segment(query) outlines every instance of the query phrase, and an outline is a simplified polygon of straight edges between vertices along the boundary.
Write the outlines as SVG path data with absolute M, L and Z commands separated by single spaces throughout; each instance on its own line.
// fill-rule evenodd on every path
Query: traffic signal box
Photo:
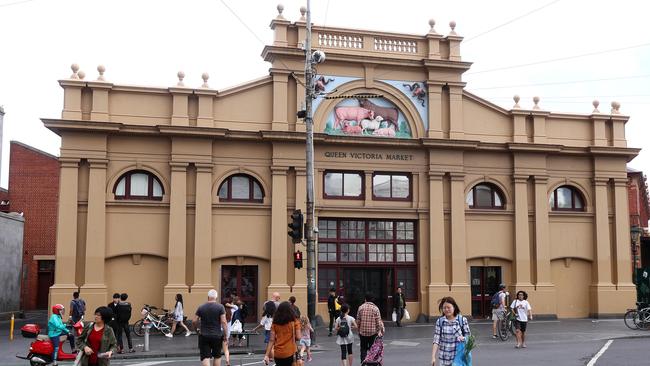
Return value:
M 299 269 L 301 269 L 303 266 L 303 253 L 299 250 L 294 252 L 294 268 Z
M 301 243 L 303 236 L 303 222 L 304 224 L 303 215 L 301 210 L 294 210 L 291 216 L 292 221 L 288 225 L 289 229 L 288 234 L 291 238 L 294 244 Z

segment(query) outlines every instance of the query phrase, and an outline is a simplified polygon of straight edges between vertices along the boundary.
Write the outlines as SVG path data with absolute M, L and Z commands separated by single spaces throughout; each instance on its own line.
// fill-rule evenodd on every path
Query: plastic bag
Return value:
M 404 317 L 406 320 L 410 320 L 410 318 L 411 318 L 409 313 L 407 309 L 404 309 Z
M 392 321 L 395 322 L 397 321 L 397 314 L 395 310 L 393 310 L 391 317 Z
M 231 324 L 230 331 L 230 332 L 239 333 L 243 332 L 242 331 L 242 326 L 241 322 L 237 319 Z
M 471 352 L 467 354 L 467 358 L 465 353 L 465 347 L 467 340 L 466 338 L 465 341 L 459 342 L 456 343 L 456 353 L 451 365 L 454 366 L 472 366 L 472 357 Z

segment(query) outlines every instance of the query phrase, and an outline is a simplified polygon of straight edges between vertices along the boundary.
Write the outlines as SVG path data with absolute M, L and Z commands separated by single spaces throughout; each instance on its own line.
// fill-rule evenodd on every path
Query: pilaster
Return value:
M 463 107 L 462 103 L 463 87 L 465 85 L 449 85 L 449 99 L 450 107 L 449 105 L 450 124 L 449 139 L 464 139 Z
M 447 272 L 446 263 L 447 254 L 446 251 L 444 230 L 445 231 L 443 200 L 444 193 L 443 184 L 444 172 L 429 172 L 429 260 L 429 276 L 427 288 L 428 298 L 428 308 L 426 314 L 430 316 L 438 315 L 438 300 L 445 296 L 449 293 L 449 287 L 446 277 Z
M 529 230 L 528 207 L 528 180 L 529 176 L 524 174 L 515 174 L 513 177 L 515 189 L 515 275 L 516 280 L 515 285 L 518 289 L 523 287 L 528 288 L 532 288 L 531 279 L 531 259 Z
M 83 81 L 79 80 L 60 80 L 59 83 L 64 89 L 64 106 L 62 112 L 62 119 L 71 120 L 82 120 L 81 101 L 81 94 L 82 88 L 87 84 Z
M 595 215 L 596 237 L 595 243 L 596 247 L 594 251 L 595 255 L 595 271 L 594 284 L 601 286 L 601 285 L 612 286 L 612 273 L 611 258 L 610 233 L 608 205 L 608 186 L 609 178 L 597 177 L 594 179 L 595 201 L 594 207 Z
M 198 106 L 197 127 L 214 127 L 214 100 L 217 94 L 217 90 L 204 89 L 195 91 L 195 93 L 198 97 Z
M 286 299 L 290 289 L 288 283 L 288 244 L 287 227 L 288 220 L 287 207 L 287 167 L 271 166 L 272 178 L 272 195 L 271 199 L 272 203 L 271 234 L 271 262 L 274 266 L 271 270 L 271 278 L 268 290 L 269 297 L 274 292 L 278 292 Z
M 189 126 L 188 103 L 188 97 L 192 94 L 193 90 L 188 88 L 182 87 L 173 87 L 168 89 L 173 97 L 172 113 L 171 120 L 171 126 Z
M 76 282 L 77 230 L 78 198 L 78 172 L 80 159 L 77 158 L 59 157 L 60 168 L 59 195 L 57 222 L 56 261 L 55 282 L 50 291 L 50 304 L 56 303 L 60 303 L 64 304 L 68 302 L 71 296 L 72 292 L 78 290 L 78 285 Z
M 106 226 L 106 211 L 105 207 L 106 199 L 106 172 L 108 160 L 104 159 L 89 159 L 89 172 L 88 205 L 86 233 L 85 273 L 84 280 L 84 284 L 81 289 L 89 308 L 93 309 L 98 306 L 104 305 L 107 300 L 107 291 L 105 283 Z
M 427 82 L 428 94 L 428 131 L 427 136 L 431 138 L 443 138 L 442 115 L 442 83 Z
M 171 162 L 171 176 L 169 214 L 169 223 L 167 284 L 164 288 L 164 302 L 166 306 L 172 304 L 177 293 L 185 294 L 189 293 L 186 281 L 186 225 L 187 215 L 186 211 L 187 179 L 187 171 L 188 163 L 184 162 Z
M 517 111 L 512 111 L 513 125 L 513 141 L 516 143 L 527 143 L 528 139 L 526 131 L 526 117 L 529 112 Z
M 211 283 L 212 277 L 212 197 L 211 191 L 213 166 L 210 164 L 199 164 L 195 164 L 196 170 L 196 202 L 195 206 L 194 261 L 194 283 L 192 286 L 192 292 L 196 289 L 209 289 L 213 287 Z
M 628 203 L 628 182 L 626 178 L 615 178 L 614 183 L 615 213 L 615 231 L 616 279 L 617 288 L 626 287 L 633 287 L 632 278 L 632 268 L 630 260 L 631 256 L 631 242 Z
M 535 296 L 541 300 L 537 306 L 537 314 L 557 314 L 557 294 L 555 286 L 552 282 L 551 271 L 550 245 L 549 232 L 548 205 L 548 189 L 547 185 L 548 181 L 548 177 L 544 175 L 534 175 L 535 199 L 535 250 L 536 254 L 535 277 Z
M 272 69 L 271 73 L 273 80 L 273 109 L 272 130 L 277 131 L 287 131 L 288 129 L 287 102 L 288 104 L 288 77 L 290 72 L 286 70 Z
M 373 196 L 373 171 L 364 171 L 364 196 L 365 198 L 364 203 L 364 207 L 370 207 L 374 206 L 374 202 L 372 198 Z
M 100 81 L 95 81 L 93 82 L 87 82 L 88 86 L 92 89 L 92 100 L 91 120 L 93 121 L 106 122 L 110 121 L 109 108 L 109 93 L 113 85 L 114 84 Z

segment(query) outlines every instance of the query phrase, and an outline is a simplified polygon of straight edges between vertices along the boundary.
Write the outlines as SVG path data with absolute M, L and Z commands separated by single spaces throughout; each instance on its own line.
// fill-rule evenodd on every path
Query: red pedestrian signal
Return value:
M 295 251 L 294 254 L 294 268 L 299 269 L 301 269 L 303 266 L 302 262 L 303 260 L 303 253 L 300 251 Z

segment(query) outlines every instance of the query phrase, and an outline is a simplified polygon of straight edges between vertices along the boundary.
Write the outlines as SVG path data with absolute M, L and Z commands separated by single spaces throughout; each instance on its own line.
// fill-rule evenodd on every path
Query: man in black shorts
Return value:
M 226 320 L 224 305 L 217 303 L 218 292 L 213 289 L 208 292 L 208 301 L 199 307 L 196 312 L 194 322 L 194 328 L 200 328 L 199 340 L 200 358 L 203 366 L 210 366 L 210 358 L 214 358 L 213 366 L 221 366 L 222 343 L 223 339 L 228 339 L 228 326 Z M 200 327 L 196 326 L 200 323 Z

